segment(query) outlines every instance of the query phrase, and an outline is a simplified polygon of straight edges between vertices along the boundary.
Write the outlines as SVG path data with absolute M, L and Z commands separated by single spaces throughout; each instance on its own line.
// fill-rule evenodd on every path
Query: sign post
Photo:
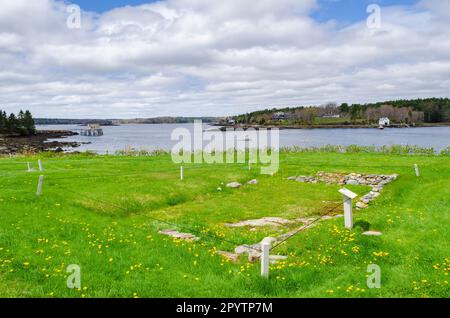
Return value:
M 420 177 L 420 173 L 419 169 L 418 164 L 416 164 L 414 165 L 416 177 Z
M 358 196 L 358 195 L 349 190 L 345 188 L 342 189 L 338 191 L 343 195 L 344 213 L 344 217 L 345 227 L 349 229 L 353 229 L 353 221 L 352 204 L 352 200 Z
M 271 243 L 268 239 L 264 239 L 261 243 L 261 276 L 265 278 L 269 278 L 269 259 L 270 253 Z
M 42 191 L 43 180 L 44 176 L 42 175 L 40 175 L 38 185 L 37 191 L 36 195 L 39 196 L 41 195 Z

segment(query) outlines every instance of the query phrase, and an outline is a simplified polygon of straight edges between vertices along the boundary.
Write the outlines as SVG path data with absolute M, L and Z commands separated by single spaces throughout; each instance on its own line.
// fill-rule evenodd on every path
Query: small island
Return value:
M 45 151 L 53 151 L 62 152 L 64 148 L 77 147 L 82 144 L 78 142 L 72 142 L 50 141 L 48 140 L 55 139 L 64 138 L 69 136 L 78 135 L 78 133 L 64 130 L 37 130 L 35 124 L 33 117 L 30 111 L 20 111 L 16 116 L 13 112 L 8 116 L 6 112 L 0 110 L 0 155 L 22 153 L 35 153 Z

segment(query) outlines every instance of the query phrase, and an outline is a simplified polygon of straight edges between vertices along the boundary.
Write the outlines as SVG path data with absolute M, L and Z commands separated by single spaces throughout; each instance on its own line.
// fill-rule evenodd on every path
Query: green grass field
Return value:
M 245 164 L 223 165 L 186 165 L 184 182 L 179 180 L 179 166 L 173 164 L 169 155 L 147 156 L 103 156 L 81 155 L 42 156 L 45 170 L 43 192 L 39 198 L 35 195 L 39 172 L 27 173 L 26 162 L 31 161 L 36 169 L 38 157 L 0 158 L 0 296 L 5 297 L 450 297 L 449 277 L 450 263 L 450 160 L 449 156 L 405 155 L 392 155 L 377 153 L 337 153 L 305 152 L 280 154 L 280 171 L 274 176 L 260 175 L 256 166 L 250 172 Z M 344 228 L 343 219 L 328 220 L 297 235 L 278 248 L 274 253 L 288 256 L 287 260 L 272 266 L 269 279 L 260 278 L 260 263 L 250 263 L 244 258 L 236 264 L 216 254 L 217 250 L 233 251 L 237 244 L 253 244 L 268 236 L 276 236 L 291 229 L 266 227 L 251 231 L 246 228 L 228 228 L 225 223 L 270 216 L 290 219 L 319 215 L 342 201 L 338 185 L 306 184 L 286 180 L 291 175 L 313 175 L 319 171 L 351 173 L 399 174 L 399 178 L 384 188 L 382 195 L 365 210 L 355 211 L 355 222 L 370 224 L 370 229 L 384 232 L 380 237 L 361 236 L 362 228 L 358 226 L 351 231 Z M 380 289 L 370 289 L 366 286 L 367 268 L 370 263 L 380 265 L 382 284 Z M 66 285 L 67 276 L 66 267 L 77 263 L 81 268 L 81 289 L 69 289 Z M 194 243 L 176 240 L 157 233 L 164 229 L 173 229 L 198 235 L 201 239 Z M 256 185 L 247 185 L 239 189 L 227 189 L 224 184 L 234 181 L 244 183 L 255 178 L 260 182 Z M 361 195 L 367 193 L 367 187 L 354 186 L 350 189 Z M 421 168 L 421 178 L 415 176 L 413 166 L 416 162 Z

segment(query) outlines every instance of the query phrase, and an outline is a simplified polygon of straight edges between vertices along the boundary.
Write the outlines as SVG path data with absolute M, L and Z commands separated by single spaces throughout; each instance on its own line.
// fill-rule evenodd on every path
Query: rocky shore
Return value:
M 78 135 L 78 133 L 64 130 L 40 130 L 34 135 L 28 136 L 0 135 L 0 154 L 33 153 L 44 151 L 53 151 L 62 152 L 64 148 L 73 148 L 78 147 L 82 144 L 79 142 L 47 141 L 50 139 L 56 139 L 65 138 L 71 136 Z

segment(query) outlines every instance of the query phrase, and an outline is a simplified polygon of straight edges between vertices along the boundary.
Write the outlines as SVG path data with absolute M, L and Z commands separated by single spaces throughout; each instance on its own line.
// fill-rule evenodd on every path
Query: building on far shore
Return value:
M 322 118 L 339 118 L 342 117 L 338 114 L 332 114 L 334 115 L 326 114 L 328 115 L 323 115 Z
M 235 125 L 236 123 L 235 119 L 231 118 L 227 118 L 227 124 L 230 125 Z
M 383 117 L 379 119 L 379 126 L 390 126 L 390 119 L 386 117 Z
M 103 130 L 100 125 L 101 124 L 88 124 L 87 127 L 87 129 L 81 129 L 81 130 L 80 134 L 83 136 L 95 137 L 99 136 L 103 136 Z
M 287 119 L 287 117 L 285 113 L 283 112 L 277 112 L 272 115 L 272 120 L 283 120 Z

